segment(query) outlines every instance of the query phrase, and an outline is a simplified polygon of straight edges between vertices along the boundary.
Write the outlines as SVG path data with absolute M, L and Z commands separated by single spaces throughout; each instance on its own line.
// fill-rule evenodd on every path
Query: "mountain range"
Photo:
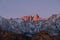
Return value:
M 20 18 L 9 18 L 11 19 L 5 18 L 0 16 L 0 30 L 10 31 L 14 32 L 18 34 L 23 34 L 27 36 L 32 37 L 35 33 L 40 32 L 44 30 L 47 32 L 48 32 L 48 34 L 52 36 L 57 35 L 60 33 L 60 14 L 54 14 L 48 18 L 46 19 L 38 16 L 38 14 L 33 15 L 35 16 L 24 16 Z

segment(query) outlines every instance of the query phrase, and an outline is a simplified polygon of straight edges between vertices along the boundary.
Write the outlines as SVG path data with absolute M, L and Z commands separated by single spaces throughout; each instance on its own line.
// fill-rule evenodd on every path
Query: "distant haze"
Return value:
M 2 16 L 8 18 L 13 17 L 14 18 L 21 17 L 25 15 L 33 15 L 37 13 L 40 15 L 38 16 L 41 16 L 45 18 L 51 16 L 49 15 L 60 13 L 60 0 L 0 0 L 0 16 Z

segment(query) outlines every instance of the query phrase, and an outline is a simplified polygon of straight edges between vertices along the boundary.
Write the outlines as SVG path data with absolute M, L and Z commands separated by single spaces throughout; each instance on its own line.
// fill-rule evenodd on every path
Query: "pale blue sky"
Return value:
M 7 18 L 11 17 L 15 18 L 16 17 L 20 17 L 24 15 L 34 15 L 37 11 L 39 15 L 43 17 L 48 17 L 53 14 L 58 13 L 60 13 L 60 0 L 0 0 L 0 16 L 6 17 Z

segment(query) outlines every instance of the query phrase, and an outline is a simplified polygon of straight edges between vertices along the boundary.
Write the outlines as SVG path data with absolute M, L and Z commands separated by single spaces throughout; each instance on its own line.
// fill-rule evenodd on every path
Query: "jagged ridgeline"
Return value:
M 21 18 L 12 18 L 8 19 L 0 16 L 0 30 L 10 31 L 14 32 L 18 34 L 23 34 L 27 36 L 32 37 L 33 35 L 34 34 L 38 32 L 42 32 L 40 31 L 44 30 L 47 32 L 48 32 L 48 34 L 52 36 L 57 35 L 60 33 L 60 14 L 55 14 L 53 15 L 47 19 L 44 19 L 40 17 L 37 15 L 36 15 L 32 17 L 33 16 L 25 16 Z

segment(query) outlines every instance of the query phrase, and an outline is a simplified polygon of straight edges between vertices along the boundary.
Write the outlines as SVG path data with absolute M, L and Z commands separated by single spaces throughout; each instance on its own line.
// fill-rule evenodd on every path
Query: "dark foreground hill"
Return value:
M 42 31 L 38 33 L 36 33 L 31 37 L 26 36 L 22 34 L 17 34 L 13 32 L 6 31 L 2 30 L 0 30 L 0 40 L 60 40 L 60 35 L 54 36 L 50 36 L 47 32 L 43 31 Z
M 35 33 L 32 38 L 31 40 L 60 40 L 60 34 L 55 36 L 51 36 L 46 32 L 44 31 L 40 31 L 42 32 Z
M 17 34 L 13 32 L 8 31 L 0 30 L 0 40 L 31 40 L 31 37 L 24 36 L 23 34 Z

